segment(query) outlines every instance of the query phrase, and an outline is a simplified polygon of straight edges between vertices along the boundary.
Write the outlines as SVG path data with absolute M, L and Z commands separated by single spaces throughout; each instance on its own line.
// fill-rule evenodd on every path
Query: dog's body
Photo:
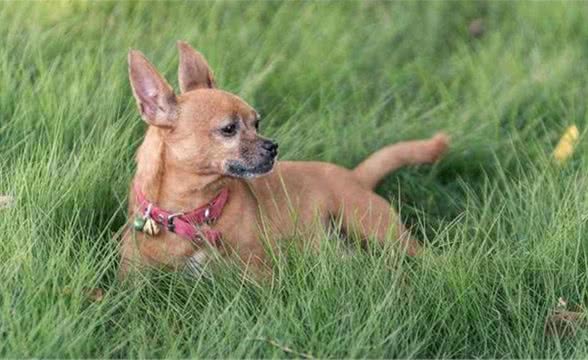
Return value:
M 126 274 L 130 264 L 162 266 L 178 269 L 204 262 L 208 251 L 217 251 L 222 255 L 235 255 L 255 271 L 267 269 L 265 246 L 274 246 L 281 240 L 299 234 L 302 238 L 316 241 L 320 225 L 328 226 L 332 219 L 340 219 L 345 232 L 357 233 L 361 238 L 386 241 L 391 229 L 411 256 L 419 251 L 420 245 L 411 238 L 391 209 L 389 203 L 371 190 L 388 173 L 404 165 L 435 162 L 446 149 L 448 140 L 443 134 L 427 140 L 404 142 L 388 146 L 372 155 L 352 171 L 326 162 L 274 162 L 277 152 L 276 144 L 257 135 L 258 115 L 251 107 L 234 95 L 215 89 L 212 75 L 204 58 L 185 43 L 179 43 L 180 55 L 179 77 L 182 94 L 176 97 L 171 88 L 141 53 L 132 50 L 129 56 L 130 81 L 143 119 L 151 125 L 137 154 L 137 172 L 133 181 L 151 202 L 161 208 L 176 212 L 187 211 L 209 202 L 225 187 L 229 190 L 230 197 L 220 217 L 211 227 L 222 234 L 222 244 L 215 250 L 205 244 L 192 242 L 167 230 L 153 236 L 128 229 L 123 236 L 121 275 Z M 130 219 L 138 214 L 135 186 L 131 186 L 129 205 Z

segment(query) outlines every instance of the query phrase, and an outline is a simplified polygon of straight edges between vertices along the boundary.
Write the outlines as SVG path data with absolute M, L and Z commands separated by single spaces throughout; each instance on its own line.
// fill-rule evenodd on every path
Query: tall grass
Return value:
M 585 357 L 588 353 L 588 335 L 583 329 L 573 338 L 544 337 L 544 319 L 560 296 L 577 305 L 587 303 L 587 162 L 585 142 L 581 142 L 572 160 L 562 167 L 553 166 L 548 155 L 567 124 L 587 128 L 588 9 L 584 3 L 428 2 L 254 2 L 5 2 L 0 4 L 0 191 L 16 196 L 16 206 L 0 211 L 0 357 Z M 326 237 L 320 254 L 294 251 L 278 263 L 273 284 L 262 287 L 243 280 L 232 267 L 215 273 L 215 280 L 188 278 L 180 274 L 148 273 L 131 288 L 116 282 L 117 244 L 112 235 L 125 223 L 126 192 L 134 169 L 133 154 L 145 130 L 133 103 L 127 79 L 126 54 L 129 48 L 141 48 L 173 84 L 177 84 L 175 40 L 186 40 L 205 53 L 222 88 L 241 95 L 264 115 L 262 131 L 279 141 L 282 159 L 317 159 L 352 166 L 380 146 L 404 139 L 425 137 L 442 128 L 454 137 L 449 156 L 433 167 L 407 168 L 389 177 L 377 190 L 396 204 L 416 235 L 431 249 L 422 258 L 397 260 L 385 249 L 372 249 L 345 256 L 338 239 Z M 468 33 L 469 21 L 482 17 L 487 30 L 479 40 Z M 105 288 L 103 301 L 88 301 L 87 288 Z

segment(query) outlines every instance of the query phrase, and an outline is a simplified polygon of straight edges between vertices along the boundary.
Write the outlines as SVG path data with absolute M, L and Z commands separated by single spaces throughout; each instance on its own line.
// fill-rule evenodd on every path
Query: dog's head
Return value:
M 172 165 L 199 174 L 210 175 L 215 174 L 247 178 L 265 174 L 272 170 L 277 154 L 277 143 L 261 136 L 257 133 L 260 120 L 259 114 L 249 105 L 237 96 L 216 88 L 212 72 L 203 56 L 184 42 L 178 42 L 180 57 L 178 74 L 181 94 L 177 96 L 171 87 L 141 52 L 134 50 L 129 51 L 129 75 L 132 88 L 142 119 L 150 125 L 161 129 L 156 133 L 163 138 Z

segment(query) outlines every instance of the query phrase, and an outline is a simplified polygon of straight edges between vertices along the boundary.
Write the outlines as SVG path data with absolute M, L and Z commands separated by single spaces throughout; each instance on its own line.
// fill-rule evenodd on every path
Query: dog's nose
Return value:
M 272 155 L 276 155 L 277 153 L 278 148 L 278 144 L 268 140 L 267 140 L 262 143 L 262 148 L 266 150 L 272 154 Z

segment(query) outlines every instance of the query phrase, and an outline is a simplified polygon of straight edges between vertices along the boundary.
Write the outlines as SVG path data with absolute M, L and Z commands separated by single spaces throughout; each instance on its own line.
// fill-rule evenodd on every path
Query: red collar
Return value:
M 136 182 L 134 188 L 140 213 L 144 215 L 146 218 L 150 218 L 167 230 L 176 234 L 179 236 L 191 241 L 198 241 L 207 240 L 212 246 L 217 246 L 221 237 L 221 233 L 209 227 L 212 224 L 221 216 L 223 209 L 228 200 L 229 194 L 228 188 L 223 188 L 217 196 L 207 204 L 189 212 L 174 213 L 157 207 L 152 203 L 148 201 Z

